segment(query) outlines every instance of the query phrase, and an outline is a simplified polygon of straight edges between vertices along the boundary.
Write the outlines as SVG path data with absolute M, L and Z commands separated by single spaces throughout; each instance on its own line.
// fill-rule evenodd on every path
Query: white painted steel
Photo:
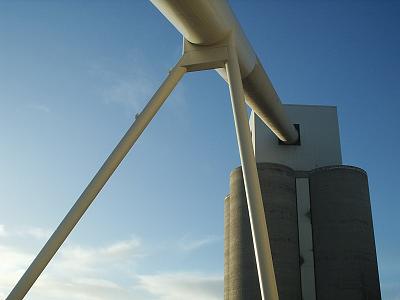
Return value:
M 34 260 L 6 299 L 7 300 L 19 300 L 24 298 L 26 294 L 65 240 L 103 187 L 144 130 L 153 118 L 186 71 L 185 67 L 176 66 L 170 72 L 168 76 L 129 129 L 81 195 Z
M 239 61 L 243 78 L 245 77 L 252 71 L 257 60 L 256 56 L 252 48 L 235 17 L 227 1 L 223 0 L 197 0 L 193 1 L 189 0 L 150 0 L 160 11 L 177 29 L 189 42 L 198 45 L 210 46 L 219 42 L 228 37 L 231 32 L 236 32 L 237 52 L 240 58 Z
M 251 124 L 251 129 L 253 134 L 256 162 L 268 162 L 282 164 L 287 166 L 295 170 L 308 171 L 319 167 L 342 164 L 339 129 L 336 107 L 332 106 L 308 105 L 289 105 L 285 104 L 283 107 L 286 113 L 293 122 L 300 125 L 300 133 L 301 145 L 288 146 L 284 145 L 278 145 L 276 137 L 263 122 L 260 118 L 252 113 Z
M 279 300 L 276 282 L 270 245 L 261 192 L 255 158 L 251 140 L 251 136 L 245 102 L 244 94 L 237 55 L 234 47 L 230 47 L 226 67 L 229 85 L 237 137 L 241 161 L 248 208 L 258 273 L 261 294 L 263 300 Z
M 270 81 L 235 16 L 226 0 L 150 0 L 190 43 L 208 46 L 213 45 L 223 40 L 228 37 L 231 32 L 234 35 L 235 45 L 241 72 L 247 102 L 250 106 L 281 140 L 288 143 L 293 143 L 297 140 L 298 136 L 297 132 L 286 116 L 281 106 L 281 102 Z M 224 69 L 217 69 L 221 76 L 226 80 L 226 74 Z

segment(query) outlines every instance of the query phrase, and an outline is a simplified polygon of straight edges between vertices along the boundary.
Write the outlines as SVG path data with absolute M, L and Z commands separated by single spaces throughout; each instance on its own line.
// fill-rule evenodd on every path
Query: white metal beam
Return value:
M 178 65 L 170 71 L 168 76 L 129 129 L 99 170 L 92 180 L 81 195 L 36 257 L 5 300 L 19 300 L 24 298 L 27 293 L 53 257 L 98 194 L 147 126 L 153 118 L 186 71 L 184 67 Z
M 241 162 L 249 214 L 254 247 L 261 294 L 263 300 L 279 300 L 275 276 L 273 263 L 262 197 L 252 143 L 251 136 L 245 102 L 240 70 L 236 50 L 234 46 L 234 41 L 232 41 L 229 48 L 228 60 L 226 64 L 226 71 L 228 78 L 233 111 Z
M 235 40 L 235 48 L 238 58 L 246 100 L 249 105 L 257 114 L 269 127 L 279 139 L 289 144 L 297 142 L 298 134 L 292 123 L 289 120 L 283 110 L 281 102 L 269 78 L 240 25 L 231 8 L 227 0 L 150 0 L 157 8 L 175 27 L 184 37 L 187 41 L 194 45 L 201 46 L 212 46 L 217 44 L 232 35 Z M 218 73 L 225 79 L 227 78 L 225 68 L 217 68 Z

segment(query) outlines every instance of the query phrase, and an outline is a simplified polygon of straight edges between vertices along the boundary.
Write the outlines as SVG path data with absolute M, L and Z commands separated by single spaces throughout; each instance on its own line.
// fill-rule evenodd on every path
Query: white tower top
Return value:
M 250 119 L 250 127 L 252 134 L 252 140 L 257 162 L 264 162 L 277 163 L 285 165 L 299 171 L 307 171 L 315 168 L 332 165 L 340 165 L 342 162 L 338 120 L 336 106 L 294 105 L 283 105 L 286 112 L 290 120 L 295 124 L 299 124 L 300 138 L 300 145 L 286 145 L 280 144 L 278 139 L 257 115 L 252 111 Z

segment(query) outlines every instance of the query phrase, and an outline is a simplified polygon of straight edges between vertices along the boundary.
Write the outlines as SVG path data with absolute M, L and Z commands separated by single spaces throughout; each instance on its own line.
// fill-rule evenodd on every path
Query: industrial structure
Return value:
M 336 107 L 322 106 L 284 105 L 286 111 L 291 120 L 296 123 L 300 133 L 300 142 L 296 145 L 287 145 L 280 143 L 259 118 L 253 112 L 250 119 L 250 124 L 271 247 L 279 299 L 330 300 L 338 299 L 353 300 L 381 299 L 367 176 L 362 169 L 342 165 Z M 262 299 L 257 282 L 257 274 L 242 172 L 240 167 L 232 171 L 230 178 L 230 193 L 225 200 L 225 265 L 224 288 L 225 300 Z
M 380 295 L 366 177 L 359 169 L 341 166 L 340 149 L 335 112 L 330 108 L 283 107 L 263 67 L 226 0 L 150 0 L 156 7 L 183 35 L 183 55 L 102 166 L 13 289 L 6 300 L 22 300 L 103 187 L 186 72 L 216 69 L 229 86 L 241 164 L 231 175 L 231 192 L 226 201 L 225 217 L 226 235 L 226 299 L 236 300 L 321 299 L 380 299 Z M 249 127 L 246 103 L 253 109 Z M 349 267 L 355 260 L 361 271 Z M 365 294 L 364 298 L 358 297 L 360 291 Z M 338 219 L 329 214 L 335 212 Z

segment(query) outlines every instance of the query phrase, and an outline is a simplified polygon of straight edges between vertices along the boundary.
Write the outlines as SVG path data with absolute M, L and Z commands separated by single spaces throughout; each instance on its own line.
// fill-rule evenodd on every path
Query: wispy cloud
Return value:
M 132 113 L 139 113 L 142 109 L 157 87 L 154 79 L 152 75 L 144 65 L 141 59 L 137 59 L 142 56 L 138 53 L 135 59 L 128 60 L 124 66 L 116 67 L 115 66 L 111 67 L 104 63 L 96 63 L 91 65 L 89 71 L 94 77 L 102 82 L 101 86 L 100 95 L 106 104 L 112 104 L 121 105 Z
M 7 235 L 5 228 L 5 225 L 1 224 L 0 225 L 0 237 L 2 237 L 3 235 L 3 237 Z
M 51 234 L 51 232 L 50 230 L 37 227 L 28 227 L 21 229 L 16 233 L 22 236 L 30 236 L 37 239 L 41 239 L 40 240 L 49 238 Z
M 136 112 L 140 112 L 155 90 L 155 85 L 143 75 L 138 73 L 132 77 L 134 78 L 118 78 L 104 91 L 104 95 L 106 102 L 111 103 L 121 104 L 127 107 L 132 109 Z
M 30 300 L 48 300 L 52 299 L 61 300 L 103 300 L 107 299 L 168 300 L 188 299 L 197 300 L 211 300 L 222 299 L 222 275 L 200 273 L 191 271 L 185 272 L 168 272 L 155 274 L 138 272 L 137 266 L 147 259 L 151 259 L 146 252 L 142 240 L 134 236 L 130 238 L 105 244 L 101 246 L 86 246 L 70 243 L 61 249 L 43 273 L 29 293 Z M 36 255 L 30 246 L 33 241 L 40 242 L 49 235 L 49 231 L 38 227 L 10 228 L 4 225 L 0 225 L 0 231 L 3 236 L 0 248 L 0 299 L 4 299 Z
M 50 113 L 51 111 L 51 110 L 48 106 L 41 104 L 37 103 L 34 103 L 25 105 L 25 106 L 26 109 L 35 111 L 45 113 Z
M 157 90 L 163 79 L 168 74 L 166 69 L 164 77 L 159 75 L 162 70 L 158 72 L 151 68 L 151 61 L 144 59 L 143 54 L 136 53 L 134 58 L 128 59 L 123 67 L 111 67 L 106 64 L 97 63 L 91 65 L 89 72 L 102 82 L 101 87 L 100 94 L 106 104 L 111 104 L 120 105 L 127 109 L 131 114 L 140 113 L 146 104 Z M 169 101 L 174 103 L 174 111 L 185 109 L 186 102 L 185 99 L 185 90 L 181 83 L 176 87 L 171 100 Z M 180 116 L 180 112 L 176 112 Z
M 128 239 L 112 243 L 105 246 L 95 247 L 85 247 L 78 245 L 72 245 L 62 250 L 44 277 L 38 282 L 37 289 L 37 293 L 32 293 L 33 297 L 37 297 L 37 299 L 74 299 L 78 300 L 89 299 L 123 299 L 132 298 L 132 290 L 130 280 L 132 280 L 131 273 L 138 259 L 143 256 L 141 251 L 141 243 L 139 239 L 135 238 Z M 128 279 L 127 283 L 124 279 Z
M 185 236 L 179 240 L 178 245 L 181 250 L 186 251 L 193 251 L 198 249 L 220 241 L 222 237 L 214 235 L 209 235 L 211 236 L 207 236 L 200 238 L 195 239 L 188 236 Z
M 179 300 L 183 299 L 200 300 L 219 300 L 223 298 L 223 275 L 210 275 L 184 272 L 182 273 L 168 273 L 153 275 L 143 275 L 139 276 L 139 286 L 151 294 L 158 296 L 157 299 L 164 300 Z
M 48 229 L 46 229 L 38 227 L 29 227 L 9 228 L 4 225 L 5 224 L 0 224 L 0 237 L 18 237 L 27 238 L 31 237 L 40 240 L 46 239 L 51 236 L 51 231 Z
M 101 247 L 85 247 L 78 245 L 72 245 L 67 247 L 61 251 L 59 261 L 57 262 L 58 268 L 72 272 L 77 272 L 87 274 L 102 274 L 105 270 L 112 271 L 127 267 L 132 267 L 138 258 L 145 256 L 141 249 L 141 243 L 139 239 L 131 238 L 131 239 L 120 241 Z
M 137 238 L 133 237 L 128 239 L 111 243 L 104 246 L 92 247 L 77 245 L 73 244 L 61 249 L 39 279 L 30 293 L 31 299 L 74 299 L 78 300 L 89 299 L 126 299 L 131 291 L 131 283 L 125 283 L 121 278 L 129 278 L 136 260 L 143 256 L 141 249 L 141 241 Z M 48 236 L 48 231 L 37 227 L 9 230 L 1 224 L 2 231 L 7 239 L 3 239 L 0 248 L 0 299 L 4 298 L 26 269 L 35 256 L 29 245 L 32 241 Z M 9 240 L 19 246 L 11 246 Z M 24 246 L 20 245 L 22 241 L 26 242 Z
M 399 282 L 400 274 L 400 258 L 398 254 L 398 249 L 389 249 L 389 248 L 382 252 L 379 261 L 379 268 L 381 279 L 382 298 L 390 300 L 400 300 L 400 280 Z
M 21 249 L 2 245 L 0 248 L 0 255 L 1 259 L 0 270 L 0 298 L 3 299 L 6 297 L 6 292 L 9 291 L 11 286 L 16 283 L 17 278 L 19 278 L 23 273 L 27 266 L 27 262 L 29 262 L 33 257 L 32 253 L 30 253 Z

